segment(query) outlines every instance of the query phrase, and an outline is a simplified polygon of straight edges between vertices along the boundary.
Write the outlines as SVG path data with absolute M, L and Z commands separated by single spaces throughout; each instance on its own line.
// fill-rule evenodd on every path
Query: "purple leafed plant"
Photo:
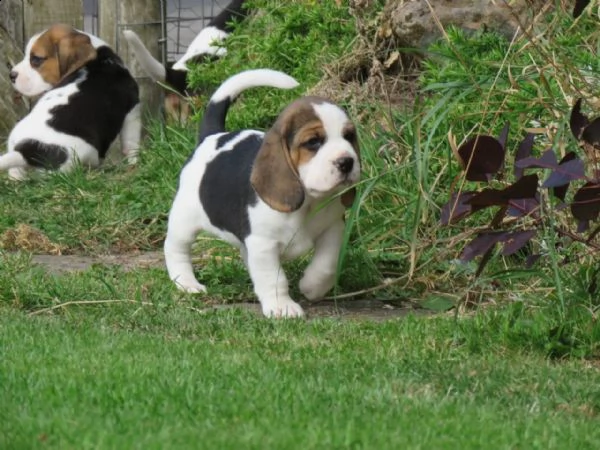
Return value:
M 468 181 L 486 183 L 480 190 L 451 190 L 449 201 L 442 207 L 441 224 L 446 225 L 457 222 L 479 211 L 489 208 L 495 208 L 495 213 L 488 227 L 476 232 L 475 236 L 463 249 L 460 260 L 467 261 L 482 256 L 475 276 L 480 274 L 492 256 L 497 245 L 502 245 L 502 255 L 511 255 L 525 248 L 547 222 L 545 216 L 569 208 L 578 225 L 576 233 L 556 227 L 557 232 L 584 243 L 596 250 L 600 250 L 600 245 L 593 242 L 600 231 L 599 225 L 586 236 L 581 235 L 589 230 L 591 223 L 598 221 L 600 211 L 600 117 L 591 121 L 581 113 L 581 99 L 575 103 L 571 113 L 570 122 L 571 130 L 580 143 L 585 155 L 585 161 L 574 152 L 569 152 L 560 159 L 552 148 L 547 149 L 538 157 L 533 157 L 534 135 L 528 133 L 518 146 L 513 163 L 513 182 L 500 190 L 488 186 L 503 170 L 506 158 L 506 145 L 509 128 L 507 123 L 498 138 L 486 135 L 475 135 L 458 148 L 456 155 L 464 172 L 463 176 Z M 575 190 L 571 200 L 567 204 L 567 195 L 572 182 L 584 183 Z M 539 254 L 529 254 L 526 264 L 531 265 L 539 258 Z M 538 174 L 540 169 L 548 170 L 548 175 L 541 184 Z

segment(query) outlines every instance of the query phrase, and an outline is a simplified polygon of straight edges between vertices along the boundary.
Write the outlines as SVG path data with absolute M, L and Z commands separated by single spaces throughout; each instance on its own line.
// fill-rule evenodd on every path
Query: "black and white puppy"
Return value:
M 28 97 L 41 96 L 29 114 L 16 124 L 8 139 L 8 152 L 0 157 L 0 170 L 9 170 L 9 176 L 14 179 L 23 179 L 28 169 L 60 170 L 67 171 L 76 163 L 91 167 L 101 164 L 112 142 L 121 134 L 122 150 L 132 164 L 136 161 L 141 133 L 141 124 L 138 85 L 122 61 L 107 44 L 97 37 L 86 34 L 67 25 L 57 24 L 31 38 L 26 47 L 25 58 L 12 69 L 9 76 L 16 90 Z
M 155 58 L 145 46 L 137 34 L 131 30 L 124 30 L 123 34 L 141 67 L 153 81 L 166 85 L 165 96 L 165 112 L 167 116 L 185 121 L 190 113 L 189 104 L 185 99 L 194 96 L 194 92 L 187 83 L 188 62 L 200 62 L 220 57 L 226 54 L 226 49 L 220 45 L 232 31 L 232 21 L 245 19 L 249 11 L 244 5 L 245 0 L 232 0 L 219 14 L 210 20 L 206 27 L 201 30 L 191 43 L 182 57 L 171 65 L 165 66 Z
M 206 292 L 205 288 L 194 276 L 190 251 L 198 233 L 204 229 L 238 247 L 249 272 L 264 315 L 271 317 L 298 317 L 304 314 L 302 307 L 290 298 L 287 279 L 281 265 L 281 260 L 299 257 L 314 248 L 314 255 L 300 282 L 300 290 L 308 300 L 321 299 L 333 286 L 344 229 L 344 209 L 352 204 L 356 192 L 352 185 L 360 179 L 360 161 L 355 126 L 340 107 L 321 97 L 302 97 L 286 107 L 266 133 L 254 130 L 227 132 L 224 125 L 226 114 L 232 101 L 245 89 L 258 86 L 268 86 L 287 89 L 297 86 L 297 82 L 286 74 L 268 69 L 258 69 L 239 73 L 225 81 L 213 95 L 208 105 L 200 128 L 199 145 L 181 172 L 178 189 L 169 215 L 168 228 L 164 249 L 169 276 L 181 290 L 189 292 Z

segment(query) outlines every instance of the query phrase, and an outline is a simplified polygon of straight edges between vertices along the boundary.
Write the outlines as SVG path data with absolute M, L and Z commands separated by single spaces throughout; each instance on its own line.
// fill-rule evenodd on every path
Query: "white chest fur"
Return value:
M 297 211 L 290 213 L 282 213 L 273 210 L 261 201 L 255 206 L 249 209 L 250 222 L 252 226 L 252 234 L 267 239 L 272 239 L 277 241 L 280 256 L 284 259 L 293 259 L 303 255 L 313 248 L 318 237 L 335 222 L 340 220 L 344 212 L 344 208 L 338 199 L 334 199 L 323 205 L 305 205 Z

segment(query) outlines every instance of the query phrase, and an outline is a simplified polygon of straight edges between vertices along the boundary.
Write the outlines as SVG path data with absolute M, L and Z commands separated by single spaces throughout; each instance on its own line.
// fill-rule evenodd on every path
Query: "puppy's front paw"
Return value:
M 305 274 L 300 281 L 299 286 L 300 290 L 307 300 L 313 301 L 322 299 L 329 290 L 333 287 L 335 280 L 335 275 L 330 276 L 325 278 L 317 279 L 306 274 Z
M 304 316 L 304 312 L 300 305 L 289 298 L 287 299 L 279 299 L 272 301 L 262 302 L 262 311 L 265 316 L 271 318 L 299 318 Z
M 181 278 L 177 278 L 179 279 L 173 280 L 177 286 L 178 290 L 188 293 L 206 293 L 207 291 L 206 287 L 195 279 L 191 280 L 186 280 Z

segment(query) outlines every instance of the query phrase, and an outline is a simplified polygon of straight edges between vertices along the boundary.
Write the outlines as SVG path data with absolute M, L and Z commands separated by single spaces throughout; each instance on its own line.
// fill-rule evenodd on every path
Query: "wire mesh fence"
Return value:
M 186 49 L 202 28 L 206 26 L 210 20 L 227 6 L 230 0 L 155 0 L 160 1 L 164 12 L 163 20 L 163 28 L 166 32 L 166 61 L 172 61 L 176 60 L 185 53 Z M 84 30 L 93 34 L 98 34 L 98 8 L 99 0 L 83 0 L 84 10 Z M 119 30 L 128 24 L 118 23 Z M 143 26 L 143 23 L 135 25 Z
M 166 24 L 167 40 L 167 60 L 175 60 L 184 53 L 191 42 L 194 38 L 207 23 L 225 7 L 228 1 L 210 0 L 169 0 L 167 3 Z

